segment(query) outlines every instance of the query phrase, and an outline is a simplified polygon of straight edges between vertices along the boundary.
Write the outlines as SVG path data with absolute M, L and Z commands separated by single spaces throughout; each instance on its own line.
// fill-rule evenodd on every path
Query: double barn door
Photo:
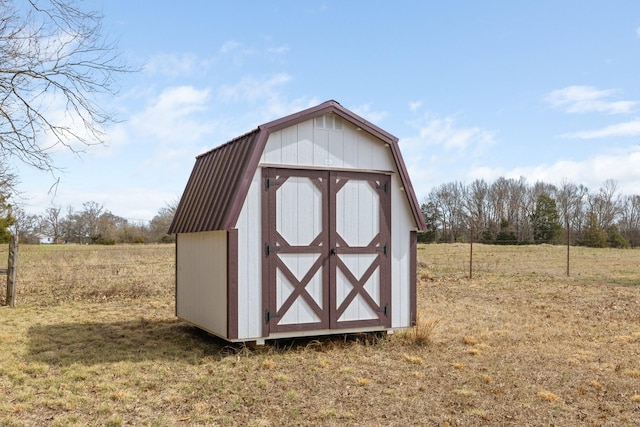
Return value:
M 354 328 L 376 326 L 391 327 L 390 252 L 390 176 L 383 174 L 334 171 L 301 170 L 265 168 L 263 172 L 264 189 L 263 206 L 263 229 L 264 251 L 263 276 L 264 336 L 277 332 Z

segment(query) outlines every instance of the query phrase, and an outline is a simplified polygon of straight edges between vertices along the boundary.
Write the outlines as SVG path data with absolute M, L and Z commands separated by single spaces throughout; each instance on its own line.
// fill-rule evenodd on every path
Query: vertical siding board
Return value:
M 358 159 L 358 145 L 357 143 L 358 139 L 357 132 L 353 126 L 344 122 L 343 130 L 344 128 L 343 135 L 344 140 L 343 149 L 343 156 L 342 161 L 343 167 L 348 168 L 352 168 L 357 169 L 359 164 Z
M 373 139 L 370 145 L 372 149 L 372 158 L 373 162 L 372 167 L 376 170 L 384 170 L 388 169 L 391 160 L 389 148 L 381 140 Z
M 344 132 L 342 131 L 330 130 L 326 132 L 328 133 L 327 150 L 328 163 L 331 167 L 340 168 L 344 168 Z
M 278 164 L 282 163 L 282 158 L 281 154 L 282 150 L 282 131 L 278 130 L 273 132 L 270 134 L 262 156 L 262 163 L 271 164 Z
M 262 291 L 262 301 L 260 312 L 262 316 L 269 307 L 271 294 L 272 294 L 272 287 L 275 286 L 270 277 L 270 264 L 271 260 L 264 255 L 262 255 L 262 279 L 261 283 Z M 261 207 L 262 214 L 260 215 L 261 221 L 261 226 L 262 242 L 269 243 L 270 241 L 270 231 L 271 225 L 269 221 L 270 204 L 269 203 L 270 199 L 267 195 L 268 189 L 262 190 Z M 262 322 L 262 336 L 268 336 L 270 332 L 269 323 L 266 319 Z M 262 179 L 272 178 L 273 170 L 267 169 L 262 169 Z
M 238 233 L 238 229 L 232 229 L 227 232 L 227 337 L 230 339 L 238 339 L 238 264 L 239 260 Z
M 361 131 L 356 134 L 357 140 L 357 147 L 358 151 L 357 154 L 358 162 L 357 167 L 361 169 L 368 170 L 373 170 L 373 156 L 372 143 L 371 139 L 368 135 Z
M 305 166 L 313 166 L 314 145 L 313 138 L 313 120 L 308 120 L 297 124 L 298 132 L 298 164 Z
M 297 126 L 292 126 L 282 130 L 281 157 L 281 163 L 294 165 L 298 163 L 298 149 L 297 142 L 298 138 L 297 131 Z
M 410 240 L 409 247 L 410 255 L 409 272 L 410 290 L 409 295 L 410 301 L 409 305 L 410 309 L 410 322 L 409 326 L 415 326 L 417 323 L 417 232 L 413 229 L 410 233 Z
M 394 299 L 397 299 L 398 304 L 393 305 L 401 311 L 395 312 L 393 328 L 407 327 L 411 325 L 411 309 L 410 305 L 412 296 L 411 283 L 411 264 L 410 239 L 409 231 L 415 229 L 415 224 L 411 216 L 409 208 L 403 192 L 399 190 L 400 181 L 397 175 L 392 176 L 393 189 L 397 189 L 392 195 L 392 214 L 394 221 L 392 224 L 392 237 L 393 243 L 392 252 L 393 256 L 392 271 L 392 276 L 397 282 L 394 289 Z
M 238 310 L 238 339 L 255 339 L 262 336 L 262 290 L 260 284 L 262 280 L 262 235 L 261 222 L 262 218 L 261 199 L 262 182 L 261 177 L 261 170 L 259 167 L 254 175 L 236 226 L 238 230 Z
M 332 166 L 329 162 L 328 149 L 328 131 L 323 129 L 318 129 L 317 126 L 314 130 L 314 139 L 313 162 L 314 166 L 323 167 Z

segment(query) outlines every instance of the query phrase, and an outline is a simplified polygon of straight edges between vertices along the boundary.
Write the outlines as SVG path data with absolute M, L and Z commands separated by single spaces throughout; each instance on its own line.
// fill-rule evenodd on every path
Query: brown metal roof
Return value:
M 412 185 L 398 146 L 397 138 L 348 110 L 335 101 L 328 101 L 319 105 L 262 125 L 250 132 L 198 156 L 168 233 L 181 233 L 232 229 L 235 225 L 270 133 L 328 113 L 334 113 L 389 144 L 399 175 L 417 225 L 420 230 L 426 230 L 426 226 Z

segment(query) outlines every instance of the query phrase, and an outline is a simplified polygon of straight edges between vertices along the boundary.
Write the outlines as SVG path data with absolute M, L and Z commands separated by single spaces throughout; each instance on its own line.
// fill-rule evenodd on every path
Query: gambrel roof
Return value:
M 261 125 L 254 130 L 196 157 L 196 161 L 168 233 L 183 233 L 233 229 L 236 223 L 268 139 L 271 133 L 326 114 L 333 113 L 388 144 L 417 227 L 421 231 L 426 230 L 425 222 L 398 145 L 398 138 L 392 135 L 343 107 L 338 102 L 331 100 L 316 106 Z

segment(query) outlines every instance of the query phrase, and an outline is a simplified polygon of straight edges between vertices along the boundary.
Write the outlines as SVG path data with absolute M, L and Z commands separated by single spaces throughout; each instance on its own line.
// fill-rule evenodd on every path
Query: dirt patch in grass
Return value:
M 569 277 L 544 266 L 537 273 L 517 264 L 518 259 L 529 261 L 557 248 L 491 248 L 492 271 L 478 272 L 472 281 L 435 263 L 446 249 L 451 263 L 463 265 L 466 247 L 459 247 L 459 261 L 450 245 L 430 245 L 419 249 L 418 298 L 422 329 L 387 336 L 369 335 L 324 337 L 272 342 L 255 349 L 229 344 L 174 319 L 172 246 L 129 247 L 130 255 L 122 251 L 70 254 L 59 248 L 21 247 L 21 267 L 30 271 L 20 276 L 17 309 L 0 308 L 0 396 L 0 426 L 72 425 L 224 425 L 232 426 L 309 425 L 415 425 L 440 426 L 499 425 L 587 425 L 640 426 L 640 259 L 638 251 L 603 251 L 598 259 L 591 252 L 576 255 L 576 275 Z M 67 257 L 67 274 L 53 268 L 57 256 Z M 133 275 L 145 291 L 124 292 Z M 95 263 L 95 277 L 81 279 Z M 598 269 L 588 265 L 599 259 Z M 583 254 L 584 265 L 577 260 Z

